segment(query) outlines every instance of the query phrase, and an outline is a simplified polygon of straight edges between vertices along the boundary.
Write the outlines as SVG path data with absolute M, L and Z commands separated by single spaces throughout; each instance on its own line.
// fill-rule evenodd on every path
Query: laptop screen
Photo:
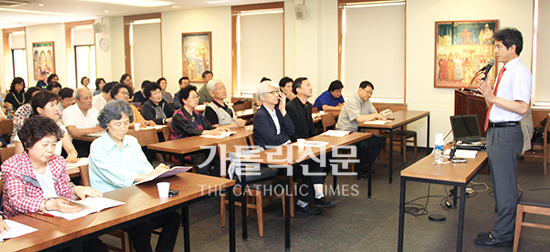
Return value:
M 459 140 L 470 137 L 480 137 L 481 135 L 477 115 L 475 114 L 470 114 L 466 115 L 451 116 L 450 118 L 453 134 L 455 140 Z

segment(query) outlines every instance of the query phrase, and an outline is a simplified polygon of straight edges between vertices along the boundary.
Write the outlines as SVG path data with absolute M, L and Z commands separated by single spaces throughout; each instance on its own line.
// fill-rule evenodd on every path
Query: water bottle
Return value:
M 436 137 L 434 152 L 434 163 L 438 164 L 443 162 L 443 148 L 444 144 L 443 137 L 442 133 L 438 133 L 437 132 Z

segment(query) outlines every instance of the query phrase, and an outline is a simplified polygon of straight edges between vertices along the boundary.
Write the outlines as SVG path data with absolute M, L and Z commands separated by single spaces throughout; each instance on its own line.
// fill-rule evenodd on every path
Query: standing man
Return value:
M 345 102 L 339 115 L 338 121 L 335 127 L 338 130 L 358 132 L 358 124 L 377 119 L 380 120 L 385 120 L 385 118 L 377 112 L 369 99 L 372 95 L 374 88 L 373 84 L 368 81 L 361 82 L 357 93 L 349 97 L 346 102 Z M 375 161 L 380 152 L 385 147 L 385 137 L 376 135 L 374 135 L 366 140 L 361 142 L 358 151 L 359 161 L 360 159 L 358 176 L 364 178 L 368 177 L 368 173 L 370 172 Z
M 204 83 L 204 85 L 200 88 L 198 92 L 199 98 L 199 106 L 200 104 L 209 103 L 213 101 L 212 97 L 209 92 L 207 88 L 208 82 L 213 79 L 213 74 L 212 72 L 207 70 L 208 71 L 203 72 L 202 76 Z
M 487 133 L 487 151 L 498 216 L 492 231 L 478 234 L 475 243 L 479 245 L 497 247 L 503 246 L 511 247 L 513 243 L 516 218 L 516 210 L 518 197 L 517 186 L 517 178 L 518 158 L 521 152 L 523 144 L 523 136 L 520 121 L 527 112 L 529 108 L 532 84 L 530 71 L 520 60 L 519 56 L 522 50 L 523 40 L 521 32 L 514 28 L 506 28 L 495 33 L 495 54 L 498 62 L 502 62 L 504 66 L 500 69 L 494 91 L 491 88 L 489 79 L 481 80 L 486 76 L 482 75 L 478 82 L 478 86 L 488 106 L 487 119 L 485 123 L 485 129 Z

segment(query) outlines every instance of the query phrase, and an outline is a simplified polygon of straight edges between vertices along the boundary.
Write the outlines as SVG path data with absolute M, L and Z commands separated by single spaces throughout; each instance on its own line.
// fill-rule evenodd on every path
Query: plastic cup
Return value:
M 160 182 L 156 184 L 158 185 L 157 186 L 160 199 L 161 198 L 167 198 L 169 193 L 170 183 L 168 182 Z
M 298 139 L 297 140 L 298 146 L 300 147 L 304 147 L 306 140 L 302 138 Z
M 140 123 L 135 123 L 134 126 L 135 131 L 136 130 L 140 130 Z

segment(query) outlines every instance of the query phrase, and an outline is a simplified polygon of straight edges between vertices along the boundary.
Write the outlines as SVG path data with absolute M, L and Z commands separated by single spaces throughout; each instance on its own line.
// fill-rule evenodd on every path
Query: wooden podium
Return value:
M 487 108 L 485 100 L 481 94 L 472 91 L 456 89 L 455 92 L 455 106 L 454 113 L 455 115 L 468 114 L 477 114 L 478 119 L 481 133 L 482 137 L 486 137 L 486 133 L 484 130 L 484 125 L 486 118 Z

